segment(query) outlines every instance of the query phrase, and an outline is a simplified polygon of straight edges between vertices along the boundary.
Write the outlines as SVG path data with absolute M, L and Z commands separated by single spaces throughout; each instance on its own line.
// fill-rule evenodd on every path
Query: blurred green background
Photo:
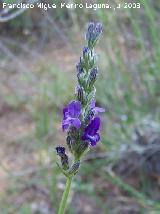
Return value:
M 115 11 L 111 9 L 99 9 L 95 10 L 82 8 L 70 10 L 65 8 L 50 9 L 46 11 L 36 8 L 27 10 L 19 16 L 4 23 L 0 23 L 0 140 L 0 214 L 51 214 L 56 213 L 65 183 L 65 179 L 56 166 L 57 157 L 54 149 L 56 145 L 65 144 L 65 135 L 61 130 L 62 109 L 74 95 L 74 90 L 76 82 L 76 71 L 75 66 L 79 59 L 84 43 L 84 32 L 89 21 L 98 21 L 103 23 L 104 31 L 96 50 L 98 57 L 98 64 L 100 68 L 99 78 L 97 82 L 97 93 L 96 98 L 99 105 L 108 109 L 102 116 L 102 140 L 95 149 L 94 147 L 85 158 L 79 173 L 74 180 L 67 211 L 68 214 L 154 214 L 160 213 L 160 98 L 160 5 L 158 0 L 137 0 L 141 4 L 141 8 L 122 8 Z M 111 4 L 122 3 L 122 1 L 115 1 Z M 93 3 L 107 3 L 101 0 Z M 58 0 L 48 2 L 58 4 Z M 13 0 L 3 2 L 16 3 Z M 82 3 L 78 0 L 71 3 Z

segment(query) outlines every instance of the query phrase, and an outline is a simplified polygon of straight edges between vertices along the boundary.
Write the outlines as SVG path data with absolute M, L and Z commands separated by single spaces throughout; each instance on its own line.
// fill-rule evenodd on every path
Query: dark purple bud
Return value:
M 88 25 L 88 32 L 91 33 L 92 33 L 95 27 L 95 23 L 94 22 L 90 22 Z
M 79 62 L 76 66 L 78 74 L 80 74 L 84 72 L 84 71 L 80 63 Z
M 89 56 L 90 52 L 90 49 L 88 47 L 84 47 L 83 50 L 83 57 L 84 59 Z
M 97 76 L 98 72 L 98 68 L 96 67 L 95 67 L 91 70 L 89 78 L 89 86 L 91 86 L 95 83 Z
M 95 47 L 96 41 L 97 41 L 99 37 L 102 32 L 102 24 L 100 23 L 95 24 L 93 23 L 89 23 L 87 32 L 86 36 L 86 40 L 88 40 L 88 47 L 91 49 L 93 49 L 94 45 Z
M 57 155 L 59 155 L 61 159 L 62 168 L 65 170 L 69 169 L 68 157 L 65 153 L 65 149 L 66 148 L 60 146 L 56 147 Z
M 61 156 L 61 155 L 65 154 L 65 148 L 63 147 L 59 146 L 55 148 L 57 152 L 57 155 Z
M 102 24 L 101 23 L 97 23 L 95 29 L 95 34 L 97 38 L 102 32 Z
M 79 86 L 77 88 L 77 96 L 78 102 L 79 100 L 82 104 L 84 101 L 84 95 L 85 93 L 83 87 Z
M 91 75 L 94 76 L 98 73 L 98 69 L 99 68 L 95 67 L 91 70 Z

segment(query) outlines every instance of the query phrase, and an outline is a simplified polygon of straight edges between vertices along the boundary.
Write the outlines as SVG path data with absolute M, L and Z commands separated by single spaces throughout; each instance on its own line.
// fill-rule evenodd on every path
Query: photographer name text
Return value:
M 23 3 L 11 4 L 3 3 L 3 8 L 7 7 L 13 9 L 29 9 L 38 8 L 42 9 L 46 11 L 49 9 L 54 9 L 58 8 L 65 9 L 63 8 L 70 9 L 81 9 L 83 8 L 95 10 L 100 9 L 112 9 L 114 10 L 122 8 L 126 9 L 130 9 L 133 8 L 137 9 L 141 8 L 141 4 L 140 3 L 136 3 L 132 2 L 133 3 L 123 3 L 114 5 L 114 6 L 108 3 L 88 3 L 82 3 L 78 4 L 74 3 L 65 3 L 53 4 L 45 3 L 27 4 Z

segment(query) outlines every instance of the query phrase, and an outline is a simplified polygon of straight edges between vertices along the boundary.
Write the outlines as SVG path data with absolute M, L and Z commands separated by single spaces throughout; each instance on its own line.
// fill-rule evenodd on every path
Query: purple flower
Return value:
M 91 106 L 91 110 L 93 110 L 95 114 L 101 113 L 106 111 L 105 110 L 104 108 L 96 107 L 96 102 L 94 99 L 91 103 L 90 108 Z
M 81 110 L 81 103 L 78 101 L 72 100 L 74 101 L 72 101 L 63 109 L 63 113 L 62 128 L 64 130 L 68 128 L 70 126 L 68 125 L 73 125 L 76 129 L 80 128 L 81 124 L 81 122 L 78 117 L 80 116 Z
M 100 127 L 100 119 L 101 118 L 97 117 L 93 119 L 89 125 L 85 128 L 84 133 L 82 137 L 82 140 L 87 141 L 89 141 L 93 147 L 94 145 L 95 147 L 96 143 L 100 140 L 100 136 L 99 133 L 97 133 Z

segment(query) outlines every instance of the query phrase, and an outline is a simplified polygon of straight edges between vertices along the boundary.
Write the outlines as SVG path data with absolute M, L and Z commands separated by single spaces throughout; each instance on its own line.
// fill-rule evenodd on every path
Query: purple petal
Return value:
M 63 119 L 65 120 L 67 117 L 68 112 L 68 108 L 66 107 L 64 108 L 63 109 Z
M 100 139 L 100 135 L 98 133 L 93 136 L 88 136 L 91 142 L 91 145 L 94 146 L 95 146 Z
M 95 108 L 96 101 L 94 100 L 93 99 L 90 106 L 92 109 Z
M 101 118 L 97 117 L 93 119 L 90 124 L 86 127 L 85 132 L 92 136 L 96 134 L 96 132 L 99 130 L 100 126 L 100 119 Z
M 90 108 L 94 110 L 96 114 L 100 112 L 100 113 L 105 112 L 105 109 L 104 108 L 96 107 L 96 101 L 94 99 L 91 103 L 90 107 L 92 107 Z
M 81 103 L 78 101 L 73 101 L 75 100 L 71 101 L 68 105 L 68 110 L 69 116 L 73 118 L 77 118 L 80 114 L 81 108 Z
M 99 113 L 105 112 L 105 109 L 104 108 L 96 107 L 94 109 L 96 113 L 101 112 Z
M 81 121 L 77 118 L 72 120 L 72 124 L 75 128 L 79 129 L 81 125 Z
M 65 119 L 67 120 L 63 120 L 62 123 L 62 127 L 63 131 L 68 128 L 70 123 L 70 119 Z
M 100 139 L 100 136 L 97 132 L 96 134 L 92 136 L 85 133 L 84 134 L 82 137 L 82 140 L 86 141 L 84 140 L 86 140 L 90 141 L 92 146 L 95 146 L 96 144 Z

